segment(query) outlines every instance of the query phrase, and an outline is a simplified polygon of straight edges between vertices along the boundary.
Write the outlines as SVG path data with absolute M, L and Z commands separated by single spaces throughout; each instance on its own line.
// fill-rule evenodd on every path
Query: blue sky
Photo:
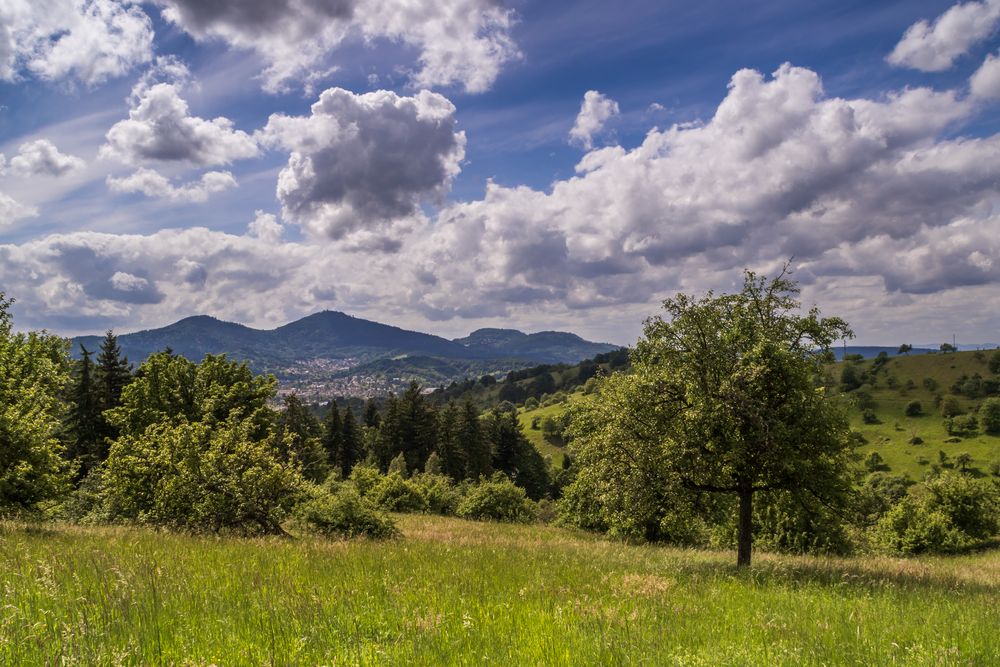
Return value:
M 45 11 L 29 0 L 0 0 L 0 290 L 17 299 L 17 324 L 69 334 L 154 327 L 199 312 L 266 328 L 326 308 L 454 337 L 481 326 L 571 329 L 592 338 L 630 344 L 667 295 L 733 287 L 744 267 L 771 273 L 791 256 L 806 302 L 847 318 L 865 343 L 942 340 L 995 341 L 1000 317 L 1000 121 L 999 2 L 597 2 L 454 0 L 234 0 L 205 4 L 193 1 L 53 0 Z

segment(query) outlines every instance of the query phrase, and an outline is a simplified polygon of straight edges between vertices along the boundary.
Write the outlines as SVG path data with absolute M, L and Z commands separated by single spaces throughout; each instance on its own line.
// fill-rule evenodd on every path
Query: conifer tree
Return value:
M 453 402 L 449 402 L 445 408 L 440 412 L 439 419 L 437 447 L 436 452 L 441 472 L 456 481 L 460 481 L 466 478 L 466 453 L 461 445 L 460 440 L 461 415 L 458 408 Z
M 380 415 L 376 401 L 372 398 L 367 401 L 364 412 L 364 426 L 368 428 L 378 428 L 380 423 Z
M 471 400 L 466 400 L 460 412 L 457 438 L 460 450 L 465 453 L 466 477 L 474 480 L 492 474 L 492 455 L 490 443 L 484 436 L 481 426 L 479 414 Z
M 78 473 L 81 478 L 106 457 L 107 447 L 102 434 L 103 421 L 100 412 L 98 392 L 94 382 L 93 363 L 91 359 L 92 352 L 80 345 L 82 358 L 78 365 L 72 387 L 71 404 L 68 427 L 70 441 L 68 451 L 69 458 L 78 463 Z
M 123 388 L 132 380 L 132 369 L 127 358 L 123 355 L 113 330 L 109 329 L 102 342 L 95 369 L 95 386 L 97 397 L 98 409 L 100 413 L 120 406 Z M 100 427 L 100 438 L 103 440 L 107 438 L 113 439 L 118 436 L 118 430 L 102 416 L 99 423 Z M 102 453 L 101 460 L 105 459 L 107 452 L 107 446 L 104 442 L 101 447 Z
M 324 432 L 316 418 L 294 393 L 284 397 L 284 410 L 279 413 L 277 421 L 278 431 L 278 448 L 284 456 L 285 460 L 296 460 L 306 478 L 315 481 L 321 481 L 328 473 L 327 456 L 321 441 Z
M 341 453 L 339 464 L 343 478 L 346 479 L 355 465 L 363 458 L 363 450 L 361 433 L 351 407 L 347 406 L 343 414 L 342 425 Z
M 340 460 L 343 444 L 343 428 L 340 411 L 335 400 L 331 400 L 329 410 L 323 424 L 323 428 L 322 443 L 327 455 L 327 459 L 330 465 L 336 466 Z

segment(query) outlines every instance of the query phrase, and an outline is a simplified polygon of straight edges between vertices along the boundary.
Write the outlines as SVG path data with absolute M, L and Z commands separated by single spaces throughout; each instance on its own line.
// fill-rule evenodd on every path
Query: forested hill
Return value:
M 416 381 L 438 384 L 444 381 L 464 377 L 473 369 L 478 373 L 497 373 L 541 363 L 574 363 L 617 348 L 613 345 L 586 341 L 575 334 L 551 331 L 529 334 L 514 330 L 484 329 L 454 340 L 354 317 L 341 312 L 323 311 L 271 330 L 260 330 L 206 316 L 189 317 L 162 328 L 120 335 L 118 340 L 124 353 L 136 364 L 151 354 L 168 348 L 177 354 L 196 361 L 208 354 L 225 353 L 234 358 L 248 361 L 256 372 L 272 372 L 288 382 L 342 382 L 346 374 L 377 378 L 379 388 L 388 389 L 393 381 Z M 73 339 L 74 356 L 79 357 L 81 344 L 91 351 L 99 347 L 101 336 L 84 336 Z M 351 386 L 338 386 L 341 393 L 351 393 Z M 418 356 L 426 361 L 421 364 L 409 363 Z M 439 364 L 427 364 L 427 359 L 444 361 Z M 429 376 L 423 371 L 433 366 L 433 372 Z

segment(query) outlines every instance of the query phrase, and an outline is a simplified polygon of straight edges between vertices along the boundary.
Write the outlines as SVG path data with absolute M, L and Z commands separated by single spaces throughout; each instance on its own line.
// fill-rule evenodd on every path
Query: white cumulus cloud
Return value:
M 88 85 L 95 85 L 128 72 L 135 66 L 149 61 L 152 57 L 153 30 L 150 20 L 136 3 L 117 0 L 3 0 L 0 4 L 0 80 L 15 81 L 26 72 L 45 80 L 72 78 Z
M 494 0 L 212 0 L 156 0 L 167 20 L 179 26 L 197 39 L 220 39 L 237 48 L 256 51 L 269 65 L 263 74 L 264 88 L 272 92 L 282 90 L 293 80 L 304 81 L 317 72 L 327 70 L 324 60 L 350 38 L 369 40 L 385 39 L 411 46 L 417 53 L 417 69 L 410 74 L 414 85 L 424 87 L 460 84 L 469 92 L 479 92 L 490 88 L 504 64 L 520 55 L 509 33 L 514 21 L 513 13 Z
M 983 98 L 994 99 L 1000 98 L 1000 54 L 990 54 L 987 57 L 970 79 L 970 86 L 971 94 L 978 98 Z
M 53 143 L 44 139 L 40 139 L 22 144 L 19 148 L 18 155 L 10 160 L 10 170 L 17 176 L 34 176 L 39 175 L 60 176 L 85 166 L 85 162 L 78 157 L 61 153 Z
M 975 45 L 993 33 L 1000 18 L 1000 0 L 983 0 L 956 4 L 932 22 L 921 20 L 910 26 L 893 50 L 887 57 L 887 61 L 893 65 L 931 72 L 948 70 L 958 58 L 965 54 Z
M 158 83 L 151 85 L 142 82 L 133 97 L 133 105 L 129 112 L 129 118 L 118 122 L 110 128 L 100 152 L 101 156 L 116 158 L 128 164 L 138 164 L 146 161 L 181 162 L 196 166 L 210 166 L 228 164 L 235 160 L 255 157 L 260 151 L 253 138 L 245 132 L 235 129 L 231 120 L 221 117 L 209 120 L 190 115 L 188 104 L 180 95 L 179 83 Z
M 442 95 L 424 90 L 407 98 L 385 90 L 358 95 L 338 87 L 324 91 L 307 116 L 272 115 L 259 137 L 265 144 L 290 151 L 288 163 L 279 175 L 277 193 L 284 217 L 320 237 L 339 239 L 351 233 L 383 233 L 395 221 L 417 214 L 420 202 L 438 200 L 447 192 L 464 156 L 465 134 L 456 130 L 455 106 Z
M 570 133 L 570 140 L 588 150 L 593 149 L 593 138 L 600 133 L 608 120 L 619 113 L 619 107 L 618 103 L 595 90 L 590 90 L 585 93 L 580 110 Z
M 148 197 L 161 198 L 183 202 L 205 202 L 211 194 L 221 192 L 237 186 L 237 182 L 229 171 L 212 171 L 204 173 L 200 180 L 175 186 L 163 175 L 151 169 L 141 168 L 130 176 L 119 178 L 109 176 L 106 180 L 108 186 L 113 192 L 126 193 L 142 193 Z

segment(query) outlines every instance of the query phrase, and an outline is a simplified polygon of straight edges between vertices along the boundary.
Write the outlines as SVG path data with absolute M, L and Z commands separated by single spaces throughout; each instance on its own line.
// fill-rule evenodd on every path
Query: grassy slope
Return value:
M 879 451 L 889 472 L 908 475 L 917 482 L 923 478 L 929 465 L 938 461 L 938 451 L 945 451 L 952 459 L 965 451 L 973 457 L 972 468 L 980 474 L 988 474 L 989 463 L 1000 458 L 1000 437 L 980 432 L 972 437 L 961 437 L 958 442 L 944 442 L 953 436 L 947 435 L 939 409 L 935 407 L 935 392 L 944 397 L 954 396 L 967 411 L 977 410 L 982 399 L 972 400 L 950 394 L 949 389 L 963 374 L 970 376 L 978 373 L 985 378 L 992 377 L 987 365 L 990 352 L 979 360 L 972 351 L 953 354 L 933 354 L 894 358 L 877 374 L 875 386 L 865 388 L 877 403 L 875 411 L 882 424 L 863 424 L 861 410 L 852 406 L 850 393 L 839 396 L 847 403 L 852 427 L 863 434 L 869 442 L 858 450 L 863 457 L 872 451 Z M 561 463 L 563 449 L 545 441 L 540 430 L 530 429 L 531 419 L 535 416 L 560 415 L 566 404 L 557 404 L 532 411 L 521 410 L 520 419 L 526 435 L 542 454 L 551 456 L 555 464 Z M 924 411 L 923 417 L 909 417 L 905 415 L 906 405 L 913 400 L 921 401 Z M 829 367 L 834 386 L 838 384 L 842 366 L 838 363 Z M 922 386 L 926 377 L 934 378 L 939 386 L 934 393 Z M 909 441 L 915 434 L 925 442 L 919 445 L 910 445 Z M 897 387 L 891 390 L 887 384 L 890 375 L 896 378 Z M 864 369 L 872 368 L 872 359 L 861 362 Z M 925 458 L 929 463 L 919 463 L 919 457 Z M 916 388 L 906 388 L 910 380 Z
M 981 361 L 972 351 L 954 354 L 937 354 L 895 358 L 887 363 L 885 369 L 878 373 L 876 383 L 870 392 L 877 405 L 875 411 L 882 423 L 873 425 L 863 424 L 860 410 L 852 407 L 849 412 L 853 428 L 861 432 L 869 442 L 859 450 L 864 455 L 876 450 L 883 457 L 890 472 L 907 475 L 916 480 L 922 479 L 930 463 L 938 462 L 938 451 L 944 451 L 952 458 L 967 451 L 973 458 L 972 466 L 982 473 L 988 473 L 988 463 L 1000 457 L 1000 437 L 980 433 L 972 437 L 962 437 L 959 442 L 944 442 L 950 437 L 945 430 L 939 409 L 935 407 L 934 394 L 923 386 L 924 377 L 934 378 L 940 387 L 935 391 L 945 397 L 952 396 L 948 389 L 963 374 L 970 376 L 978 373 L 985 378 L 992 377 L 987 366 L 989 351 Z M 904 410 L 911 400 L 920 400 L 925 414 L 919 417 L 907 417 Z M 966 410 L 976 410 L 981 401 L 956 397 Z M 925 442 L 917 446 L 907 443 L 915 434 Z M 896 378 L 898 388 L 890 389 L 887 382 L 890 375 Z M 832 366 L 832 375 L 839 380 L 840 364 Z M 928 464 L 919 464 L 918 457 L 927 458 Z M 863 362 L 866 369 L 871 367 L 871 360 Z M 916 388 L 906 389 L 909 380 Z
M 0 664 L 172 664 L 565 664 L 802 665 L 836 664 L 999 664 L 1000 650 L 995 628 L 1000 627 L 1000 551 L 948 559 L 853 560 L 760 556 L 752 572 L 735 572 L 732 554 L 621 545 L 553 527 L 479 524 L 437 517 L 400 516 L 405 538 L 391 543 L 194 538 L 135 529 L 57 527 L 47 531 L 0 523 L 0 587 L 5 593 L 0 615 Z
M 523 432 L 528 439 L 543 456 L 549 456 L 557 467 L 561 465 L 565 450 L 564 446 L 546 440 L 541 429 L 531 429 L 531 422 L 535 416 L 543 419 L 547 416 L 557 417 L 565 411 L 568 404 L 581 394 L 578 391 L 568 395 L 567 403 L 559 403 L 531 410 L 519 409 L 519 419 Z

